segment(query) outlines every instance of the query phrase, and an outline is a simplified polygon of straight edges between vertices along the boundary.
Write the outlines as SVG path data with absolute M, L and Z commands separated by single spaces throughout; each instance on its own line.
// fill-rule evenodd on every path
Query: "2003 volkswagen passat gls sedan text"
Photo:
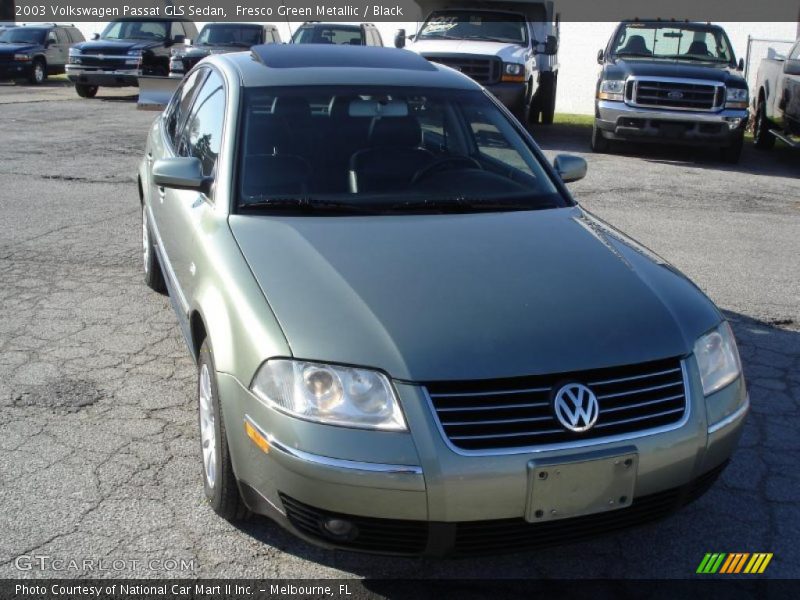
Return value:
M 139 174 L 146 282 L 157 291 L 167 289 L 198 366 L 198 404 L 205 493 L 214 511 L 231 520 L 253 511 L 268 515 L 303 538 L 328 546 L 395 554 L 465 555 L 522 549 L 612 530 L 661 516 L 702 494 L 726 464 L 738 438 L 749 404 L 734 338 L 718 309 L 681 273 L 575 204 L 563 183 L 583 177 L 587 164 L 580 158 L 560 155 L 550 167 L 528 134 L 483 88 L 462 74 L 400 49 L 272 45 L 204 60 L 190 72 L 164 113 L 153 122 Z

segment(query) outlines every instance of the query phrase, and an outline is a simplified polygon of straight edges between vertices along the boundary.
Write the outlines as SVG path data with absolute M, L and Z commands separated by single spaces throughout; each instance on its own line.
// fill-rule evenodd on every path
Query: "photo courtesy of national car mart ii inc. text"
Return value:
M 29 599 L 402 598 L 561 595 L 573 597 L 794 597 L 800 575 L 800 203 L 800 4 L 798 0 L 588 1 L 578 0 L 0 0 L 0 596 Z

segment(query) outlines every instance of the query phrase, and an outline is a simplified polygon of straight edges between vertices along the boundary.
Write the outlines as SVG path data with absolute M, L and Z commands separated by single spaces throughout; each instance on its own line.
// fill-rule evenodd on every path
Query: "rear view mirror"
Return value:
M 740 58 L 738 62 L 737 69 L 739 71 L 743 71 L 744 69 L 744 62 L 743 58 Z
M 186 40 L 185 35 L 181 34 L 176 34 L 173 39 L 173 43 L 178 44 L 182 44 L 186 43 Z
M 157 186 L 175 189 L 197 191 L 207 195 L 213 182 L 213 178 L 204 176 L 202 172 L 202 165 L 199 159 L 195 157 L 177 157 L 156 160 L 152 168 L 153 181 Z
M 567 183 L 579 180 L 585 177 L 587 172 L 587 163 L 583 158 L 572 155 L 560 154 L 554 160 L 554 168 L 564 182 Z
M 395 37 L 394 42 L 396 48 L 403 48 L 406 43 L 406 33 L 405 29 L 399 29 L 396 33 Z
M 100 37 L 99 33 L 96 33 L 96 32 L 92 34 L 91 39 L 94 40 L 98 40 Z
M 552 35 L 548 35 L 545 42 L 544 47 L 544 54 L 551 55 L 556 55 L 558 48 L 558 38 Z
M 371 100 L 357 99 L 350 102 L 348 112 L 350 117 L 404 117 L 408 115 L 408 106 L 406 102 L 401 100 Z
M 597 54 L 597 60 L 598 64 L 602 64 L 604 60 L 604 50 L 602 49 L 600 49 Z

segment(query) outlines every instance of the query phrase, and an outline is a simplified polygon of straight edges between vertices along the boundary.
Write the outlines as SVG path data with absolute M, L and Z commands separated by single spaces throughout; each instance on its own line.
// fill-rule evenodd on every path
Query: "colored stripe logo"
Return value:
M 774 553 L 706 553 L 696 570 L 696 574 L 763 574 L 772 559 Z

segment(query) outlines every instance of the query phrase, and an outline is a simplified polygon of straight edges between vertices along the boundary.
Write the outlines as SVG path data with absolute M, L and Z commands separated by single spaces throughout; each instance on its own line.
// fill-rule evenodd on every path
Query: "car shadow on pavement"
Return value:
M 795 543 L 800 536 L 800 474 L 796 467 L 800 458 L 800 330 L 800 315 L 771 324 L 732 312 L 724 312 L 737 337 L 751 399 L 751 410 L 738 448 L 728 468 L 705 496 L 661 521 L 582 542 L 521 553 L 472 559 L 448 559 L 387 557 L 321 549 L 297 538 L 266 518 L 257 517 L 239 526 L 241 531 L 255 539 L 296 557 L 369 579 L 402 578 L 567 578 L 582 577 L 635 578 L 691 578 L 706 551 L 763 551 L 776 553 L 768 575 L 792 578 L 800 578 L 800 547 Z M 365 582 L 366 587 L 391 597 L 390 589 L 377 582 Z
M 718 152 L 713 148 L 668 144 L 628 143 L 614 143 L 612 151 L 598 156 L 640 159 L 649 162 L 678 165 L 684 167 L 792 178 L 800 178 L 800 152 L 791 149 L 780 144 L 770 151 L 763 151 L 755 148 L 752 141 L 748 139 L 745 143 L 739 164 L 729 164 L 720 160 Z M 572 152 L 593 154 L 590 147 L 591 126 L 572 124 L 556 124 L 548 126 L 535 126 L 528 129 L 539 146 L 544 150 L 554 152 Z

